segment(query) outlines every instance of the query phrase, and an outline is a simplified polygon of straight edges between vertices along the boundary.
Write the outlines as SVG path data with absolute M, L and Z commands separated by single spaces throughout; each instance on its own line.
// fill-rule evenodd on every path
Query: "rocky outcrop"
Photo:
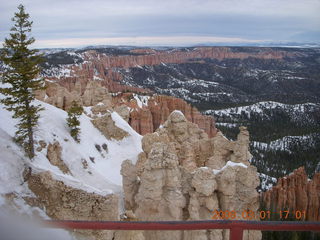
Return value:
M 121 140 L 129 135 L 127 132 L 120 128 L 116 126 L 116 125 L 112 117 L 110 112 L 105 113 L 103 116 L 92 120 L 93 125 L 100 130 L 100 131 L 106 138 L 110 139 Z
M 70 170 L 61 158 L 61 151 L 62 149 L 59 143 L 60 142 L 54 142 L 52 145 L 50 142 L 47 148 L 47 157 L 49 161 L 52 165 L 56 166 L 64 173 L 69 173 L 70 175 Z
M 215 137 L 211 138 L 195 124 L 188 121 L 180 111 L 174 111 L 169 116 L 167 121 L 154 133 L 145 135 L 142 140 L 143 151 L 135 164 L 128 160 L 123 162 L 121 172 L 123 179 L 123 187 L 125 195 L 125 209 L 133 211 L 137 219 L 149 221 L 174 220 L 189 220 L 212 219 L 215 210 L 232 211 L 237 212 L 237 219 L 241 219 L 241 213 L 245 210 L 257 211 L 259 204 L 256 188 L 259 184 L 256 168 L 250 165 L 248 161 L 250 156 L 248 149 L 248 131 L 242 127 L 237 141 L 229 141 L 219 132 Z M 145 231 L 144 235 L 146 239 L 162 240 L 169 239 L 185 240 L 198 239 L 208 240 L 229 239 L 228 230 L 202 230 L 200 231 Z M 249 231 L 246 235 L 247 239 L 261 239 L 261 233 Z
M 111 103 L 112 99 L 110 94 L 109 93 L 108 88 L 107 90 L 104 86 L 103 88 L 100 83 L 96 81 L 89 81 L 88 84 L 87 84 L 82 96 L 83 105 L 88 106 L 93 106 L 101 102 L 104 102 L 108 107 L 108 105 L 111 106 Z
M 43 90 L 44 94 L 39 94 L 38 99 L 46 102 L 57 107 L 65 110 L 69 108 L 74 100 L 79 103 L 81 103 L 82 102 L 79 94 L 75 91 L 70 92 L 65 88 L 57 83 L 54 83 L 46 81 L 46 90 Z
M 70 90 L 63 86 L 57 83 L 49 82 L 51 81 L 46 81 L 46 90 L 37 92 L 37 98 L 42 101 L 46 102 L 59 108 L 66 110 L 71 106 L 73 101 L 76 101 L 79 105 L 88 106 L 92 106 L 96 105 L 102 101 L 109 109 L 111 106 L 112 98 L 107 89 L 100 84 L 102 83 L 95 81 L 88 81 L 86 85 L 82 87 L 79 82 L 75 84 L 74 88 Z
M 304 211 L 307 213 L 302 215 L 305 220 L 316 221 L 320 221 L 320 173 L 315 173 L 312 180 L 308 179 L 307 175 L 303 167 L 300 167 L 291 174 L 279 179 L 277 185 L 272 188 L 266 192 L 262 194 L 262 200 L 264 205 L 267 209 L 271 209 L 276 211 L 285 210 L 289 210 L 291 215 L 297 211 Z
M 33 203 L 37 203 L 39 207 L 44 209 L 49 217 L 53 219 L 66 220 L 107 221 L 114 221 L 119 220 L 118 205 L 118 197 L 115 195 L 110 195 L 104 196 L 92 193 L 89 193 L 85 191 L 65 185 L 62 181 L 55 180 L 49 172 L 42 172 L 40 173 L 31 175 L 28 180 L 28 185 L 37 198 Z M 109 240 L 113 239 L 114 231 L 106 231 L 108 230 L 101 231 L 79 230 L 74 233 L 87 239 L 102 240 Z
M 126 122 L 129 122 L 130 116 L 130 108 L 129 108 L 125 105 L 117 105 L 114 107 L 114 111 L 118 113 Z

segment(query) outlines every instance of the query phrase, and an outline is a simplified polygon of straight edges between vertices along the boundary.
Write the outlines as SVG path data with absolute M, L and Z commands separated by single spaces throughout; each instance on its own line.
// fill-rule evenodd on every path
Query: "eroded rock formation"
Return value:
M 60 142 L 54 142 L 52 145 L 51 142 L 48 146 L 47 151 L 47 157 L 49 161 L 52 165 L 56 166 L 64 173 L 70 173 L 69 169 L 62 159 L 61 158 L 61 151 L 62 149 L 59 143 Z
M 262 194 L 262 200 L 264 204 L 267 209 L 272 209 L 278 212 L 278 211 L 289 210 L 291 214 L 297 211 L 306 211 L 305 217 L 306 216 L 305 220 L 316 221 L 320 221 L 320 173 L 315 173 L 312 180 L 308 179 L 307 175 L 304 168 L 300 167 L 291 174 L 279 179 L 277 185 L 272 188 L 266 192 Z
M 241 128 L 237 141 L 229 141 L 219 132 L 215 137 L 211 138 L 195 124 L 188 121 L 180 111 L 175 111 L 169 115 L 168 120 L 154 133 L 145 135 L 142 140 L 143 150 L 135 164 L 128 160 L 123 162 L 121 172 L 123 179 L 123 187 L 125 195 L 125 209 L 133 211 L 137 219 L 149 221 L 174 220 L 190 220 L 211 219 L 214 210 L 235 211 L 240 219 L 242 211 L 247 210 L 257 211 L 259 204 L 256 188 L 259 184 L 256 168 L 249 164 L 250 153 L 248 151 L 248 133 L 245 128 Z M 171 239 L 183 240 L 200 239 L 206 240 L 229 239 L 228 230 L 202 230 L 200 231 L 145 231 L 144 235 L 146 239 L 162 240 Z M 244 239 L 261 239 L 261 233 L 248 231 Z
M 215 136 L 217 130 L 215 127 L 215 122 L 213 118 L 209 116 L 205 116 L 200 113 L 197 109 L 186 102 L 184 100 L 173 97 L 161 95 L 156 95 L 152 97 L 149 97 L 147 104 L 139 107 L 136 100 L 132 98 L 133 93 L 125 93 L 113 98 L 116 105 L 121 104 L 127 105 L 131 109 L 129 117 L 129 124 L 139 133 L 143 135 L 154 132 L 159 126 L 165 122 L 171 112 L 175 110 L 179 110 L 184 114 L 188 121 L 195 123 L 202 129 L 211 137 Z M 132 100 L 125 100 L 130 99 Z
M 112 100 L 111 96 L 106 88 L 102 87 L 101 83 L 97 81 L 88 81 L 86 85 L 81 86 L 81 82 L 77 82 L 71 90 L 69 90 L 57 83 L 46 81 L 46 90 L 38 92 L 37 97 L 40 100 L 48 103 L 64 110 L 68 110 L 74 100 L 80 105 L 87 106 L 93 106 L 101 102 L 103 102 L 106 106 L 111 107 Z

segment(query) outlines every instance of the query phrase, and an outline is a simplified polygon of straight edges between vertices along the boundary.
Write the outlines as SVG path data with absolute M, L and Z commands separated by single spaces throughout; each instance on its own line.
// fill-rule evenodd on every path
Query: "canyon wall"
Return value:
M 102 63 L 104 68 L 106 69 L 118 67 L 125 68 L 148 65 L 158 65 L 162 63 L 183 63 L 189 61 L 189 60 L 210 58 L 220 60 L 228 58 L 232 59 L 233 58 L 246 59 L 244 58 L 252 57 L 262 59 L 281 59 L 287 56 L 291 56 L 292 54 L 282 51 L 275 51 L 269 48 L 255 52 L 233 52 L 230 48 L 226 47 L 197 47 L 199 48 L 181 50 L 177 49 L 170 51 L 159 51 L 151 49 L 135 49 L 130 51 L 136 54 L 140 54 L 142 55 L 109 56 L 104 54 L 100 54 L 94 51 L 86 51 L 86 60 L 98 59 L 100 63 Z
M 181 49 L 176 49 L 169 51 L 163 51 L 151 49 L 135 49 L 131 50 L 132 55 L 108 55 L 92 50 L 85 51 L 81 55 L 84 61 L 83 63 L 70 65 L 63 65 L 62 69 L 55 69 L 53 75 L 43 75 L 49 80 L 58 82 L 63 86 L 70 91 L 75 88 L 75 85 L 80 83 L 82 87 L 86 85 L 89 80 L 99 80 L 103 86 L 107 88 L 112 92 L 132 91 L 137 92 L 148 92 L 151 90 L 124 85 L 120 83 L 123 77 L 117 69 L 125 69 L 133 67 L 149 65 L 158 65 L 162 63 L 184 63 L 190 61 L 196 61 L 207 58 L 221 60 L 229 58 L 230 59 L 243 59 L 251 57 L 262 59 L 282 59 L 285 57 L 293 56 L 297 53 L 291 53 L 283 51 L 275 51 L 269 48 L 258 49 L 260 51 L 251 51 L 247 52 L 233 51 L 227 47 L 199 47 L 199 48 L 180 50 Z
M 307 174 L 302 166 L 291 174 L 279 179 L 277 185 L 272 188 L 266 192 L 262 194 L 262 200 L 264 205 L 266 209 L 270 209 L 279 212 L 279 211 L 288 210 L 295 215 L 296 211 L 305 211 L 305 214 L 302 214 L 302 218 L 305 220 L 314 221 L 320 221 L 320 173 L 315 173 L 312 180 L 308 179 Z M 293 218 L 297 218 L 294 215 Z
M 138 160 L 134 165 L 129 159 L 122 163 L 121 173 L 123 177 L 123 186 L 125 198 L 125 209 L 133 213 L 138 220 L 145 221 L 184 220 L 201 220 L 213 218 L 215 210 L 234 211 L 237 215 L 236 219 L 242 219 L 242 211 L 246 210 L 257 211 L 259 204 L 256 188 L 259 184 L 256 168 L 249 164 L 250 154 L 248 150 L 249 144 L 249 133 L 243 126 L 240 130 L 237 141 L 229 141 L 219 131 L 214 138 L 208 138 L 207 134 L 196 125 L 188 121 L 180 111 L 175 111 L 169 115 L 167 121 L 154 133 L 145 135 L 142 140 L 143 151 L 139 156 Z M 229 230 L 214 230 L 184 231 L 144 231 L 145 239 L 162 240 L 190 240 L 194 239 L 209 240 L 229 240 Z M 246 231 L 243 238 L 251 240 L 261 238 L 261 233 L 257 231 Z

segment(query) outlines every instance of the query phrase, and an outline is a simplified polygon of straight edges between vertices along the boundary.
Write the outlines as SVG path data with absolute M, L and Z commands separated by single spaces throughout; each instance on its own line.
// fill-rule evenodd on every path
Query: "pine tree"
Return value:
M 73 101 L 71 106 L 69 110 L 68 109 L 68 114 L 67 123 L 70 129 L 70 135 L 78 142 L 80 142 L 79 136 L 80 130 L 80 123 L 79 118 L 82 113 L 83 113 L 83 109 L 81 105 L 80 107 L 75 101 Z
M 38 105 L 34 105 L 33 101 L 35 98 L 35 91 L 38 90 L 44 89 L 44 80 L 39 77 L 40 70 L 39 65 L 42 61 L 42 56 L 38 55 L 38 51 L 33 49 L 29 49 L 29 46 L 36 40 L 32 37 L 30 37 L 31 27 L 33 22 L 29 20 L 29 14 L 26 13 L 23 5 L 18 5 L 18 12 L 14 14 L 13 20 L 14 24 L 10 31 L 10 38 L 6 38 L 3 45 L 3 49 L 1 53 L 0 60 L 4 63 L 5 69 L 0 75 L 3 86 L 0 91 L 6 97 L 0 101 L 4 104 L 6 109 L 13 112 L 13 118 L 18 119 L 17 130 L 15 134 L 15 140 L 24 147 L 26 153 L 31 160 L 34 156 L 34 130 L 37 125 L 39 117 L 39 111 L 43 109 Z

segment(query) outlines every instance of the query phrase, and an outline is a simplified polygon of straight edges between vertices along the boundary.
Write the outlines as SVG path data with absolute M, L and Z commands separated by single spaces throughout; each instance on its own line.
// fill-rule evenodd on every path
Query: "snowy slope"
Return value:
M 31 162 L 25 155 L 23 149 L 14 142 L 12 137 L 14 137 L 16 120 L 12 119 L 12 113 L 5 110 L 1 104 L 0 105 L 0 215 L 0 239 L 43 239 L 43 235 L 48 239 L 57 239 L 72 240 L 76 239 L 67 231 L 62 229 L 54 229 L 44 228 L 35 223 L 30 223 L 30 219 L 25 222 L 20 222 L 21 216 L 28 216 L 34 218 L 34 216 L 39 216 L 43 219 L 49 219 L 45 211 L 37 207 L 32 207 L 25 202 L 25 197 L 35 197 L 32 191 L 28 188 L 28 184 L 23 180 L 23 172 L 26 167 L 31 166 L 34 173 L 45 171 L 50 171 L 53 178 L 63 181 L 66 185 L 86 191 L 102 195 L 113 193 L 122 195 L 122 179 L 120 174 L 120 170 L 122 161 L 129 159 L 136 163 L 138 154 L 142 151 L 141 142 L 142 137 L 137 133 L 115 112 L 111 113 L 112 118 L 115 122 L 116 126 L 128 132 L 129 136 L 120 141 L 106 139 L 93 125 L 90 118 L 83 114 L 80 118 L 80 125 L 81 131 L 80 136 L 81 142 L 77 143 L 70 135 L 66 120 L 67 116 L 66 112 L 51 105 L 36 100 L 34 104 L 40 104 L 45 110 L 40 112 L 39 126 L 35 130 L 35 136 L 36 148 L 39 147 L 39 141 L 41 140 L 48 144 L 58 141 L 62 148 L 61 157 L 64 162 L 70 170 L 70 174 L 65 174 L 57 167 L 51 164 L 47 158 L 47 148 L 43 148 L 40 152 L 36 150 L 36 156 Z M 20 219 L 14 219 L 10 222 L 12 212 L 18 215 Z M 6 197 L 12 194 L 16 196 L 8 202 Z M 120 213 L 124 203 L 119 202 Z M 0 99 L 4 97 L 0 94 Z M 84 162 L 88 165 L 85 167 Z
M 11 113 L 7 111 L 0 104 L 0 130 L 2 142 L 0 146 L 7 146 L 1 151 L 5 154 L 11 154 L 9 158 L 14 158 L 19 164 L 19 166 L 11 165 L 7 162 L 1 161 L 1 169 L 22 169 L 25 162 L 31 165 L 35 171 L 51 171 L 55 179 L 63 180 L 67 185 L 90 192 L 94 192 L 103 195 L 115 192 L 121 192 L 121 188 L 122 182 L 120 172 L 121 164 L 123 160 L 129 159 L 135 162 L 138 154 L 142 151 L 141 146 L 141 136 L 134 131 L 117 113 L 112 113 L 112 116 L 118 126 L 122 128 L 129 133 L 129 137 L 119 141 L 108 140 L 94 127 L 89 118 L 83 114 L 80 119 L 81 125 L 80 143 L 76 143 L 70 135 L 66 122 L 67 113 L 66 112 L 51 105 L 38 101 L 35 102 L 46 109 L 40 113 L 39 127 L 35 132 L 35 141 L 43 140 L 48 144 L 58 141 L 62 147 L 62 159 L 69 168 L 71 175 L 63 173 L 58 167 L 51 165 L 46 156 L 47 152 L 46 147 L 39 152 L 32 162 L 25 159 L 22 149 L 15 144 L 11 139 L 15 131 L 14 127 L 15 123 L 11 117 Z M 16 175 L 6 175 L 6 171 L 0 171 L 2 182 L 10 182 L 17 186 L 21 183 L 20 174 Z M 94 145 L 101 145 L 106 144 L 109 150 L 100 153 Z M 83 163 L 84 159 L 88 165 L 87 169 L 84 168 Z M 7 191 L 4 189 L 0 189 L 0 194 Z M 16 179 L 13 182 L 11 178 Z
M 58 229 L 39 228 L 41 227 L 35 223 L 30 223 L 30 219 L 28 222 L 22 220 L 20 216 L 32 216 L 37 215 L 44 219 L 49 219 L 45 212 L 39 208 L 29 206 L 24 200 L 23 197 L 34 197 L 34 195 L 28 188 L 27 184 L 23 184 L 22 174 L 25 164 L 27 164 L 29 160 L 25 157 L 20 148 L 16 144 L 12 142 L 12 138 L 2 129 L 0 129 L 0 150 L 1 154 L 0 161 L 0 226 L 1 239 L 32 240 L 43 239 L 43 235 L 48 237 L 45 239 L 55 239 L 74 240 L 75 238 L 69 234 L 66 230 Z M 12 210 L 12 205 L 7 206 L 5 194 L 15 193 L 18 197 L 13 199 L 13 204 L 14 208 Z M 18 213 L 19 218 L 12 218 L 12 212 Z

